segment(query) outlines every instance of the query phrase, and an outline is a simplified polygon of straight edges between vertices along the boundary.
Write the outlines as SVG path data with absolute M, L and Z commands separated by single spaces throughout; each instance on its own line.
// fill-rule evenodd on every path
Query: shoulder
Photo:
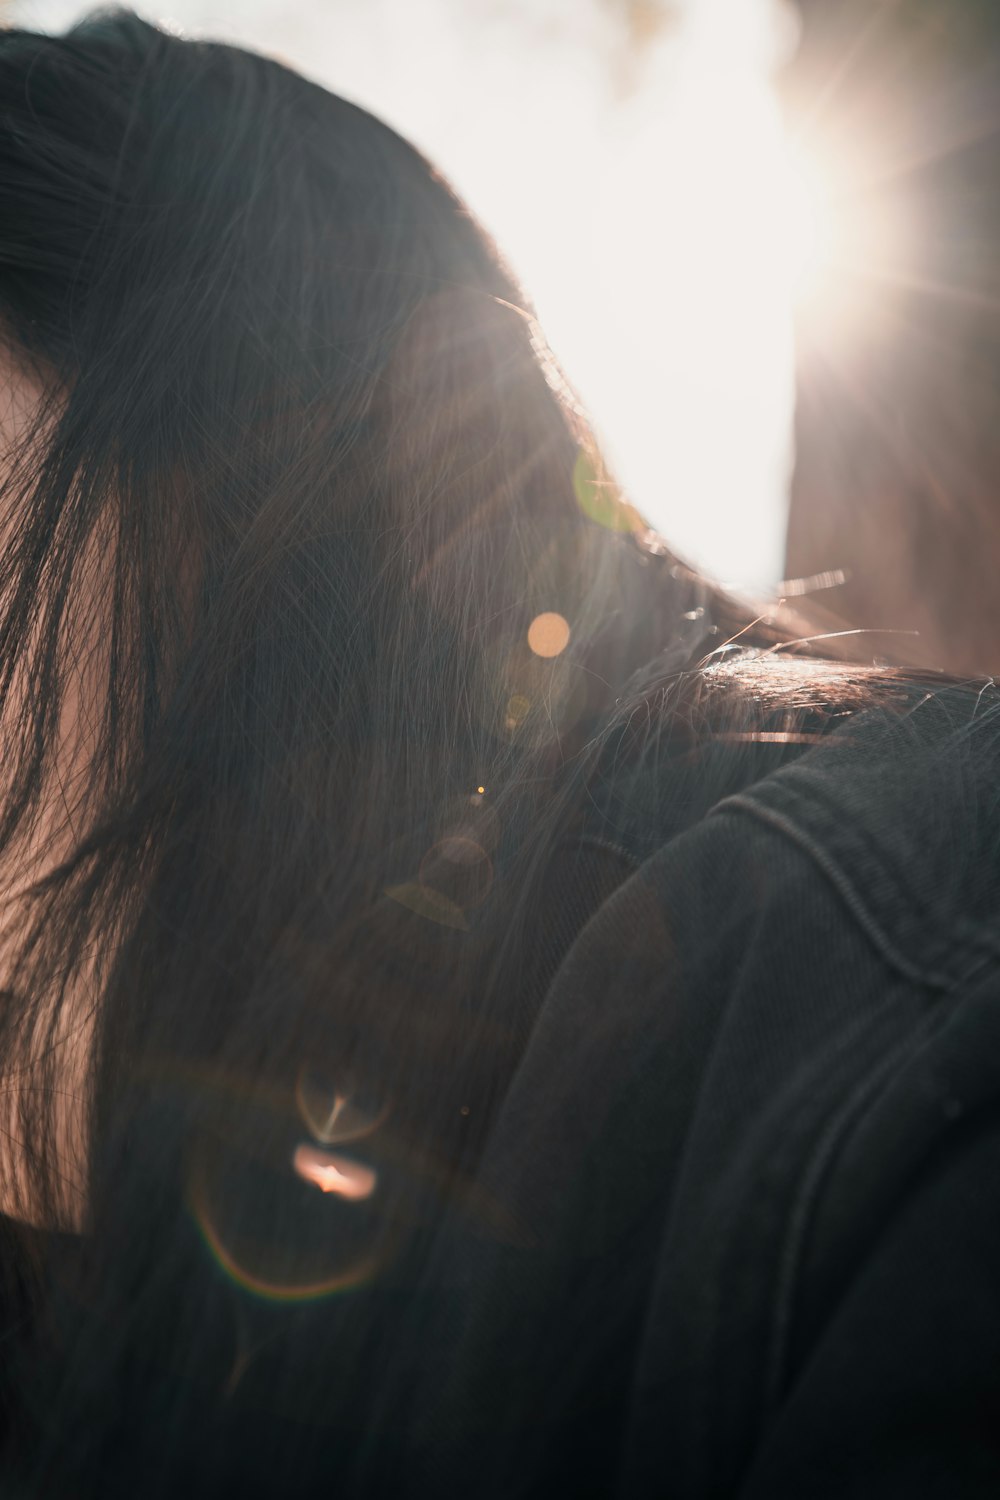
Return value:
M 1000 716 L 994 689 L 951 684 L 925 690 L 904 707 L 862 709 L 783 767 L 739 785 L 645 861 L 615 899 L 619 906 L 655 890 L 661 952 L 659 1005 L 651 1005 L 652 1034 L 672 1032 L 670 1085 L 686 1096 L 654 1293 L 648 1302 L 639 1382 L 657 1397 L 632 1413 L 636 1469 L 667 1459 L 725 1490 L 791 1401 L 834 1453 L 847 1428 L 851 1397 L 843 1388 L 843 1360 L 870 1361 L 871 1381 L 847 1386 L 898 1414 L 907 1394 L 929 1408 L 936 1387 L 926 1365 L 949 1319 L 964 1330 L 967 1364 L 955 1350 L 949 1379 L 965 1383 L 969 1421 L 1000 1417 L 1000 1403 L 983 1378 L 988 1352 L 1000 1350 L 1000 1323 L 985 1267 L 1000 1243 L 1000 1221 L 987 1200 L 1000 1152 L 995 1114 L 1000 1092 Z M 929 1424 L 913 1443 L 935 1447 L 936 1463 L 958 1462 L 959 1430 Z M 806 1447 L 793 1459 L 779 1441 L 763 1474 L 795 1473 L 802 1484 L 817 1455 Z M 878 1416 L 858 1396 L 851 1418 L 878 1443 Z M 887 1311 L 880 1346 L 865 1354 L 877 1299 Z M 936 1234 L 943 1214 L 951 1218 L 952 1233 Z
M 831 712 L 820 730 L 815 715 L 790 718 L 782 703 L 739 705 L 702 722 L 697 736 L 678 736 L 662 725 L 646 735 L 638 753 L 620 754 L 620 742 L 595 780 L 581 841 L 618 861 L 612 885 L 566 951 L 540 1019 L 543 1027 L 559 1014 L 564 985 L 581 1007 L 583 976 L 604 974 L 592 997 L 607 1026 L 626 1023 L 643 1001 L 645 978 L 655 992 L 670 986 L 675 1010 L 686 985 L 708 983 L 731 967 L 723 1023 L 735 1026 L 758 1009 L 791 1008 L 781 1033 L 791 1043 L 810 1017 L 824 1033 L 848 1025 L 868 984 L 884 995 L 900 986 L 926 1006 L 971 990 L 1000 963 L 1000 694 L 990 685 L 902 683 L 908 698 L 859 705 L 848 713 Z
M 966 1154 L 969 1121 L 982 1121 L 1000 1100 L 1000 934 L 997 923 L 1000 714 L 995 696 L 978 688 L 929 689 L 902 708 L 867 707 L 763 775 L 751 739 L 709 770 L 710 792 L 679 806 L 656 779 L 671 773 L 675 744 L 663 739 L 631 765 L 621 756 L 595 814 L 609 846 L 628 857 L 615 885 L 579 929 L 553 976 L 482 1164 L 482 1189 L 512 1233 L 462 1250 L 468 1300 L 454 1378 L 488 1394 L 518 1389 L 536 1416 L 524 1419 L 543 1447 L 589 1412 L 607 1425 L 587 1448 L 593 1472 L 612 1464 L 628 1494 L 668 1473 L 679 1494 L 734 1493 L 756 1455 L 797 1400 L 807 1421 L 831 1406 L 833 1387 L 803 1398 L 802 1383 L 823 1348 L 833 1376 L 846 1358 L 866 1359 L 865 1299 L 856 1318 L 838 1321 L 870 1277 L 892 1280 L 892 1266 L 872 1260 L 899 1237 L 904 1274 L 925 1312 L 912 1360 L 932 1360 L 933 1329 L 946 1313 L 917 1253 L 925 1215 L 938 1213 L 928 1173 L 965 1195 L 997 1161 L 997 1147 Z M 986 1263 L 991 1222 L 971 1208 L 964 1234 L 980 1236 L 971 1264 Z M 890 1359 L 879 1366 L 897 1409 L 912 1372 Z M 1000 1321 L 981 1309 L 968 1343 L 1000 1341 Z M 966 1250 L 940 1246 L 957 1275 Z M 530 1461 L 515 1415 L 519 1436 L 511 1465 Z
M 839 898 L 844 917 L 861 927 L 882 957 L 901 974 L 942 993 L 964 984 L 1000 955 L 1000 874 L 996 858 L 1000 845 L 1000 698 L 991 684 L 947 684 L 925 690 L 905 708 L 879 706 L 847 716 L 841 725 L 775 774 L 755 780 L 717 801 L 712 816 L 749 819 L 758 829 L 768 828 L 792 845 Z
M 921 677 L 750 652 L 711 669 L 674 678 L 626 702 L 605 736 L 589 796 L 587 831 L 630 852 L 635 863 L 662 853 L 675 837 L 713 816 L 738 814 L 780 833 L 808 855 L 815 871 L 835 881 L 851 908 L 893 929 L 901 913 L 912 912 L 919 921 L 911 940 L 929 958 L 928 939 L 984 942 L 996 919 L 992 857 L 1000 830 L 995 792 L 1000 768 L 1000 692 L 990 679 L 967 683 L 928 673 Z

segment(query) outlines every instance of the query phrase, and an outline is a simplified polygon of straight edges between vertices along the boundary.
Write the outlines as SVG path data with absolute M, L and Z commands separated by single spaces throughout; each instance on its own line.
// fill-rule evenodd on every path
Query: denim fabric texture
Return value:
M 186 1493 L 470 1500 L 993 1500 L 1000 1488 L 1000 694 L 942 683 L 902 709 L 852 712 L 816 741 L 773 734 L 677 740 L 669 729 L 639 758 L 612 744 L 588 783 L 581 820 L 548 857 L 521 994 L 510 996 L 520 1060 L 490 1126 L 473 1187 L 392 1277 L 291 1310 L 220 1296 L 220 1328 L 204 1330 L 207 1371 L 235 1316 L 253 1357 L 224 1401 L 192 1393 L 190 1431 L 155 1434 L 155 1396 L 170 1374 L 141 1360 L 123 1391 L 120 1479 L 107 1475 L 107 1496 L 156 1493 L 150 1462 L 187 1474 Z M 281 1347 L 301 1383 L 280 1391 L 268 1357 Z
M 1000 710 L 974 690 L 938 691 L 907 714 L 866 713 L 772 769 L 768 745 L 716 757 L 707 743 L 679 798 L 659 774 L 618 766 L 595 791 L 583 837 L 553 865 L 568 910 L 591 912 L 571 941 L 554 925 L 551 939 L 561 955 L 481 1167 L 481 1184 L 517 1228 L 509 1240 L 444 1233 L 428 1281 L 447 1289 L 423 1338 L 424 1376 L 412 1390 L 419 1440 L 408 1452 L 406 1492 L 505 1497 L 562 1495 L 683 1500 L 994 1496 L 1000 1483 Z

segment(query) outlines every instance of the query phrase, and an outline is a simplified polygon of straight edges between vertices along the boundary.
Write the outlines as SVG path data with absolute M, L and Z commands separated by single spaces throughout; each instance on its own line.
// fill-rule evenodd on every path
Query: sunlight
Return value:
M 819 294 L 837 259 L 838 225 L 830 181 L 817 160 L 801 149 L 789 147 L 777 165 L 780 214 L 777 239 L 783 243 L 790 297 L 796 302 L 806 301 Z
M 764 586 L 782 577 L 793 379 L 792 304 L 794 286 L 823 242 L 817 210 L 796 203 L 781 123 L 761 54 L 725 30 L 737 8 L 720 4 L 691 8 L 688 25 L 651 57 L 646 87 L 613 118 L 601 156 L 589 163 L 595 179 L 586 233 L 569 257 L 559 240 L 530 246 L 518 259 L 536 296 L 542 323 L 595 420 L 613 469 L 637 506 L 686 559 L 737 585 Z M 747 5 L 741 32 L 765 25 L 764 6 Z
M 374 1193 L 377 1183 L 377 1172 L 367 1165 L 336 1153 L 325 1151 L 309 1143 L 299 1143 L 293 1154 L 293 1169 L 297 1175 L 326 1194 L 330 1193 L 352 1202 L 366 1199 Z
M 797 299 L 817 299 L 845 250 L 825 169 L 788 147 L 773 88 L 773 74 L 794 47 L 794 7 L 784 0 L 678 0 L 630 58 L 616 8 L 595 0 L 511 0 L 470 10 L 453 0 L 366 0 L 366 5 L 317 5 L 311 0 L 171 0 L 170 17 L 183 29 L 227 35 L 274 52 L 387 119 L 439 163 L 502 248 L 536 308 L 547 340 L 594 423 L 610 465 L 632 503 L 686 559 L 739 586 L 768 586 L 783 577 L 793 393 L 792 313 Z M 13 11 L 51 24 L 87 0 L 14 0 Z
M 902 203 L 867 173 L 862 153 L 841 143 L 839 153 L 810 151 L 794 143 L 786 145 L 778 189 L 784 221 L 785 263 L 789 294 L 805 344 L 820 345 L 830 358 L 836 350 L 856 352 L 878 329 L 888 293 L 907 284 L 907 268 L 919 243 L 915 227 Z

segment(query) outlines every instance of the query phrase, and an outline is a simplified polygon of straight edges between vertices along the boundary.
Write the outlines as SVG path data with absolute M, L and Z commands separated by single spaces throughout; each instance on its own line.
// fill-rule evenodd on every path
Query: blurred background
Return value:
M 737 587 L 811 593 L 830 628 L 864 632 L 868 655 L 973 671 L 999 667 L 1000 461 L 997 235 L 1000 202 L 1000 0 L 161 0 L 139 11 L 186 34 L 232 40 L 278 56 L 389 121 L 437 162 L 493 234 L 534 303 L 549 341 L 592 418 L 613 467 L 636 505 L 687 559 Z M 91 7 L 77 0 L 0 0 L 4 21 L 58 31 Z
M 782 576 L 792 388 L 790 304 L 782 235 L 781 129 L 771 75 L 795 44 L 794 11 L 771 0 L 152 0 L 139 13 L 188 34 L 236 41 L 281 58 L 384 118 L 416 143 L 450 178 L 494 236 L 534 303 L 547 338 L 598 428 L 610 461 L 636 504 L 682 553 L 735 582 L 771 583 Z M 4 22 L 56 32 L 95 6 L 83 0 L 9 0 L 0 12 Z

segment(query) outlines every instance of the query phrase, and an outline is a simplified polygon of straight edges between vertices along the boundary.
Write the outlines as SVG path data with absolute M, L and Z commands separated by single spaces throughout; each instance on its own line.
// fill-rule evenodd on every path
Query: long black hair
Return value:
M 314 1462 L 325 1412 L 349 1429 L 352 1391 L 379 1352 L 371 1296 L 405 1296 L 407 1258 L 446 1201 L 490 1219 L 469 1188 L 470 1171 L 530 1024 L 532 914 L 552 841 L 570 832 L 587 767 L 650 679 L 704 683 L 691 669 L 734 637 L 765 647 L 782 639 L 682 565 L 618 493 L 516 282 L 454 192 L 415 150 L 370 115 L 262 56 L 166 34 L 125 12 L 95 16 L 62 37 L 0 33 L 0 328 L 11 359 L 38 401 L 8 456 L 0 503 L 0 662 L 2 945 L 3 1170 L 8 1304 L 26 1309 L 8 1339 L 18 1413 L 5 1439 L 10 1464 L 43 1494 L 175 1493 L 185 1474 L 178 1444 L 221 1483 L 239 1446 L 227 1404 L 263 1345 L 270 1350 L 268 1398 L 299 1434 L 280 1459 L 290 1492 Z

